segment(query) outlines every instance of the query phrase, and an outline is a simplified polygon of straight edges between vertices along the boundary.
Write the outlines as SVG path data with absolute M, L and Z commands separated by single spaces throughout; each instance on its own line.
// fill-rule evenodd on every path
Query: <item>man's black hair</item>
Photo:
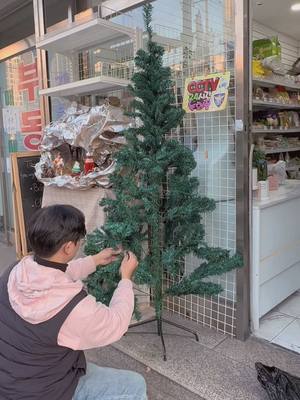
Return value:
M 60 249 L 62 245 L 70 241 L 76 244 L 80 239 L 84 238 L 86 234 L 85 219 L 84 214 L 78 209 L 69 205 L 53 205 L 37 210 L 29 224 L 28 235 L 28 240 L 34 254 L 40 257 L 47 258 L 52 256 Z

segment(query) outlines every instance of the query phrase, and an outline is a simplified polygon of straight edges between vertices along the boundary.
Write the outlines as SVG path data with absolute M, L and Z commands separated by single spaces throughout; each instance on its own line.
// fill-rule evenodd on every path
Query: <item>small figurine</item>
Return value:
M 263 100 L 264 96 L 264 92 L 262 88 L 260 87 L 258 87 L 254 89 L 254 95 L 255 99 L 259 100 Z
M 80 175 L 81 171 L 79 162 L 77 161 L 76 160 L 72 168 L 72 174 L 73 176 L 77 176 Z
M 42 164 L 42 178 L 53 178 L 55 177 L 55 173 L 52 167 L 48 165 L 44 164 L 43 166 Z
M 61 176 L 63 174 L 64 164 L 63 158 L 62 158 L 60 153 L 59 152 L 53 162 L 53 166 L 56 176 L 59 175 Z

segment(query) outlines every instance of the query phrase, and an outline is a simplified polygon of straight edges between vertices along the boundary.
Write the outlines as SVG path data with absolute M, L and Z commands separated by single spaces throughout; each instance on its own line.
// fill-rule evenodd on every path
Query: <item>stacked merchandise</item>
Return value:
M 299 148 L 300 150 L 300 138 L 298 137 L 287 137 L 280 135 L 273 135 L 270 137 L 266 137 L 260 136 L 257 140 L 257 148 L 258 148 L 263 151 L 268 152 L 275 151 L 279 149 L 282 149 L 287 151 L 291 148 Z
M 263 111 L 255 112 L 253 116 L 253 128 L 256 129 L 282 129 L 282 130 L 294 128 L 300 128 L 300 116 L 298 112 L 294 111 L 279 111 L 272 110 L 268 111 Z
M 273 37 L 271 38 L 265 38 L 253 41 L 253 58 L 252 62 L 253 78 L 260 80 L 267 79 L 274 82 L 279 81 L 287 85 L 300 83 L 300 69 L 299 67 L 300 63 L 298 58 L 290 70 L 287 70 L 281 59 L 281 46 L 277 37 Z
M 289 92 L 282 86 L 277 86 L 274 88 L 268 88 L 254 87 L 253 99 L 271 103 L 286 105 L 297 106 L 300 104 L 300 91 Z
M 272 137 L 267 136 L 267 137 L 260 136 L 256 142 L 256 150 L 264 152 L 262 153 L 267 154 L 266 158 L 268 165 L 268 172 L 270 176 L 275 172 L 278 167 L 283 168 L 288 175 L 288 179 L 300 179 L 300 157 L 296 156 L 290 156 L 295 153 L 290 151 L 293 149 L 298 149 L 300 153 L 300 137 L 287 137 L 280 135 L 272 135 Z

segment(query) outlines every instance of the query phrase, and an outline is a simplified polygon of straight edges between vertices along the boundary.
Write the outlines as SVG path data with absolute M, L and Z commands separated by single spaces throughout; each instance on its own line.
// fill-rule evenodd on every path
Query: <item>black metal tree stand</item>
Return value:
M 190 333 L 194 335 L 197 342 L 199 342 L 199 337 L 197 332 L 183 326 L 172 321 L 170 321 L 162 317 L 158 318 L 159 317 L 153 317 L 153 318 L 138 322 L 130 325 L 129 328 L 132 328 L 143 325 L 153 322 L 157 321 L 157 334 L 160 336 L 162 344 L 163 352 L 163 360 L 167 362 L 167 355 L 163 331 L 163 323 L 170 324 L 168 325 L 174 326 L 182 330 Z M 127 332 L 133 334 L 137 333 L 139 334 L 143 332 Z

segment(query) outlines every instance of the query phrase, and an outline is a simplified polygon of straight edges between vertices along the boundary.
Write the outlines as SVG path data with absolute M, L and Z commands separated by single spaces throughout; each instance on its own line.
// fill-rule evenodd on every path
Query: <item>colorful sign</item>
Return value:
M 41 140 L 42 130 L 40 104 L 38 90 L 39 82 L 36 55 L 34 49 L 7 60 L 0 65 L 0 77 L 3 84 L 2 89 L 2 103 L 3 107 L 2 111 L 7 143 L 10 152 L 19 151 L 28 151 L 38 150 Z
M 226 108 L 228 99 L 228 90 L 230 79 L 230 71 L 223 73 L 215 73 L 204 76 L 198 76 L 191 78 L 187 78 L 185 82 L 185 86 L 183 104 L 183 108 L 187 113 L 204 112 L 212 112 L 221 111 Z

